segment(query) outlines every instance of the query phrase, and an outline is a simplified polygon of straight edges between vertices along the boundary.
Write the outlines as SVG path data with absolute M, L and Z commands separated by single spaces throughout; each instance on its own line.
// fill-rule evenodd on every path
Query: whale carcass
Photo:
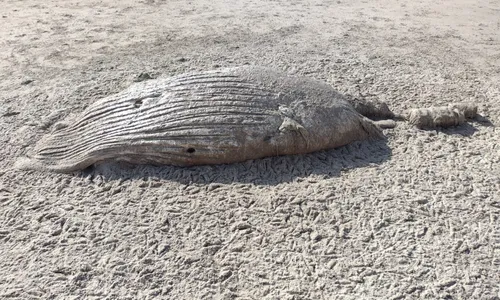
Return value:
M 307 153 L 342 146 L 358 140 L 383 137 L 379 127 L 356 111 L 346 99 L 328 84 L 305 77 L 293 76 L 266 68 L 248 66 L 185 74 L 165 79 L 158 79 L 137 83 L 124 91 L 104 98 L 91 105 L 77 117 L 57 127 L 37 144 L 31 156 L 20 161 L 19 166 L 26 168 L 66 172 L 76 171 L 102 161 L 124 161 L 136 164 L 164 164 L 182 166 L 231 163 L 271 156 Z

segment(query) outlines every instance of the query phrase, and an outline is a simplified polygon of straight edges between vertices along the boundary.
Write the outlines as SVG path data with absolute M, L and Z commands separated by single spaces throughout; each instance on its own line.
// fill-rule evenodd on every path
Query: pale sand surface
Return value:
M 362 1 L 221 1 L 131 1 L 20 1 L 6 0 L 0 3 L 0 268 L 0 299 L 35 299 L 500 299 L 500 136 L 497 128 L 483 121 L 445 130 L 421 131 L 401 122 L 394 130 L 386 130 L 387 142 L 362 142 L 334 150 L 307 155 L 263 159 L 234 165 L 186 168 L 106 165 L 69 175 L 14 170 L 10 167 L 55 123 L 70 113 L 78 113 L 97 99 L 128 87 L 142 72 L 160 78 L 188 71 L 247 64 L 262 65 L 327 81 L 342 92 L 386 101 L 396 113 L 409 108 L 472 100 L 479 105 L 479 112 L 494 124 L 500 124 L 500 9 L 499 1 L 404 1 L 386 0 Z

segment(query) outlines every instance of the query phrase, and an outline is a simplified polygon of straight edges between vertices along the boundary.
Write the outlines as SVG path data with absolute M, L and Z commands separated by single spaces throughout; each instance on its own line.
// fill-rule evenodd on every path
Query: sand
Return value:
M 496 1 L 357 1 L 151 1 L 65 1 L 5 0 L 0 13 L 0 298 L 22 299 L 500 299 L 500 134 L 494 124 L 500 124 L 500 4 Z M 231 165 L 182 168 L 104 164 L 80 173 L 65 175 L 12 169 L 15 160 L 26 153 L 65 116 L 79 112 L 98 99 L 121 90 L 138 80 L 245 64 L 266 66 L 327 81 L 344 94 L 385 101 L 397 114 L 414 107 L 445 106 L 452 102 L 473 101 L 483 118 L 455 128 L 422 131 L 400 121 L 395 129 L 386 129 L 387 141 L 355 143 L 338 149 L 306 155 L 269 158 Z

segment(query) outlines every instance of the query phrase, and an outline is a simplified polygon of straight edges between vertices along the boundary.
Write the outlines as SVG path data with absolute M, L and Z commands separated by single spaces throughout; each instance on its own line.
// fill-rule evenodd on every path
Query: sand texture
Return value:
M 1 3 L 0 20 L 0 299 L 500 299 L 500 135 L 496 125 L 500 124 L 500 2 L 487 0 L 425 1 L 392 0 L 354 1 L 233 1 L 225 0 L 64 1 L 6 0 Z M 398 115 L 413 108 L 440 107 L 463 102 L 478 104 L 478 118 L 448 129 L 421 130 L 401 120 L 394 129 L 384 129 L 387 140 L 357 142 L 341 148 L 304 155 L 275 157 L 227 165 L 192 167 L 158 167 L 145 165 L 105 164 L 78 173 L 62 174 L 12 169 L 14 162 L 31 151 L 42 136 L 65 127 L 60 121 L 79 114 L 97 100 L 125 89 L 134 82 L 241 65 L 260 65 L 325 81 L 344 94 L 369 101 L 383 101 Z

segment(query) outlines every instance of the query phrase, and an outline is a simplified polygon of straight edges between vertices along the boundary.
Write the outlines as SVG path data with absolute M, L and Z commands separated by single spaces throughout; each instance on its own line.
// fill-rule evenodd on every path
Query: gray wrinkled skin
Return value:
M 67 172 L 83 169 L 97 162 L 115 160 L 133 163 L 166 164 L 183 166 L 209 164 L 231 163 L 270 156 L 307 153 L 342 146 L 358 140 L 383 137 L 381 131 L 374 123 L 357 112 L 354 107 L 330 86 L 324 83 L 303 77 L 294 77 L 264 68 L 252 67 L 241 67 L 181 75 L 176 77 L 139 83 L 120 93 L 100 100 L 92 105 L 75 120 L 56 127 L 54 132 L 40 141 L 35 150 L 35 155 L 30 159 L 19 160 L 18 167 L 25 168 Z

